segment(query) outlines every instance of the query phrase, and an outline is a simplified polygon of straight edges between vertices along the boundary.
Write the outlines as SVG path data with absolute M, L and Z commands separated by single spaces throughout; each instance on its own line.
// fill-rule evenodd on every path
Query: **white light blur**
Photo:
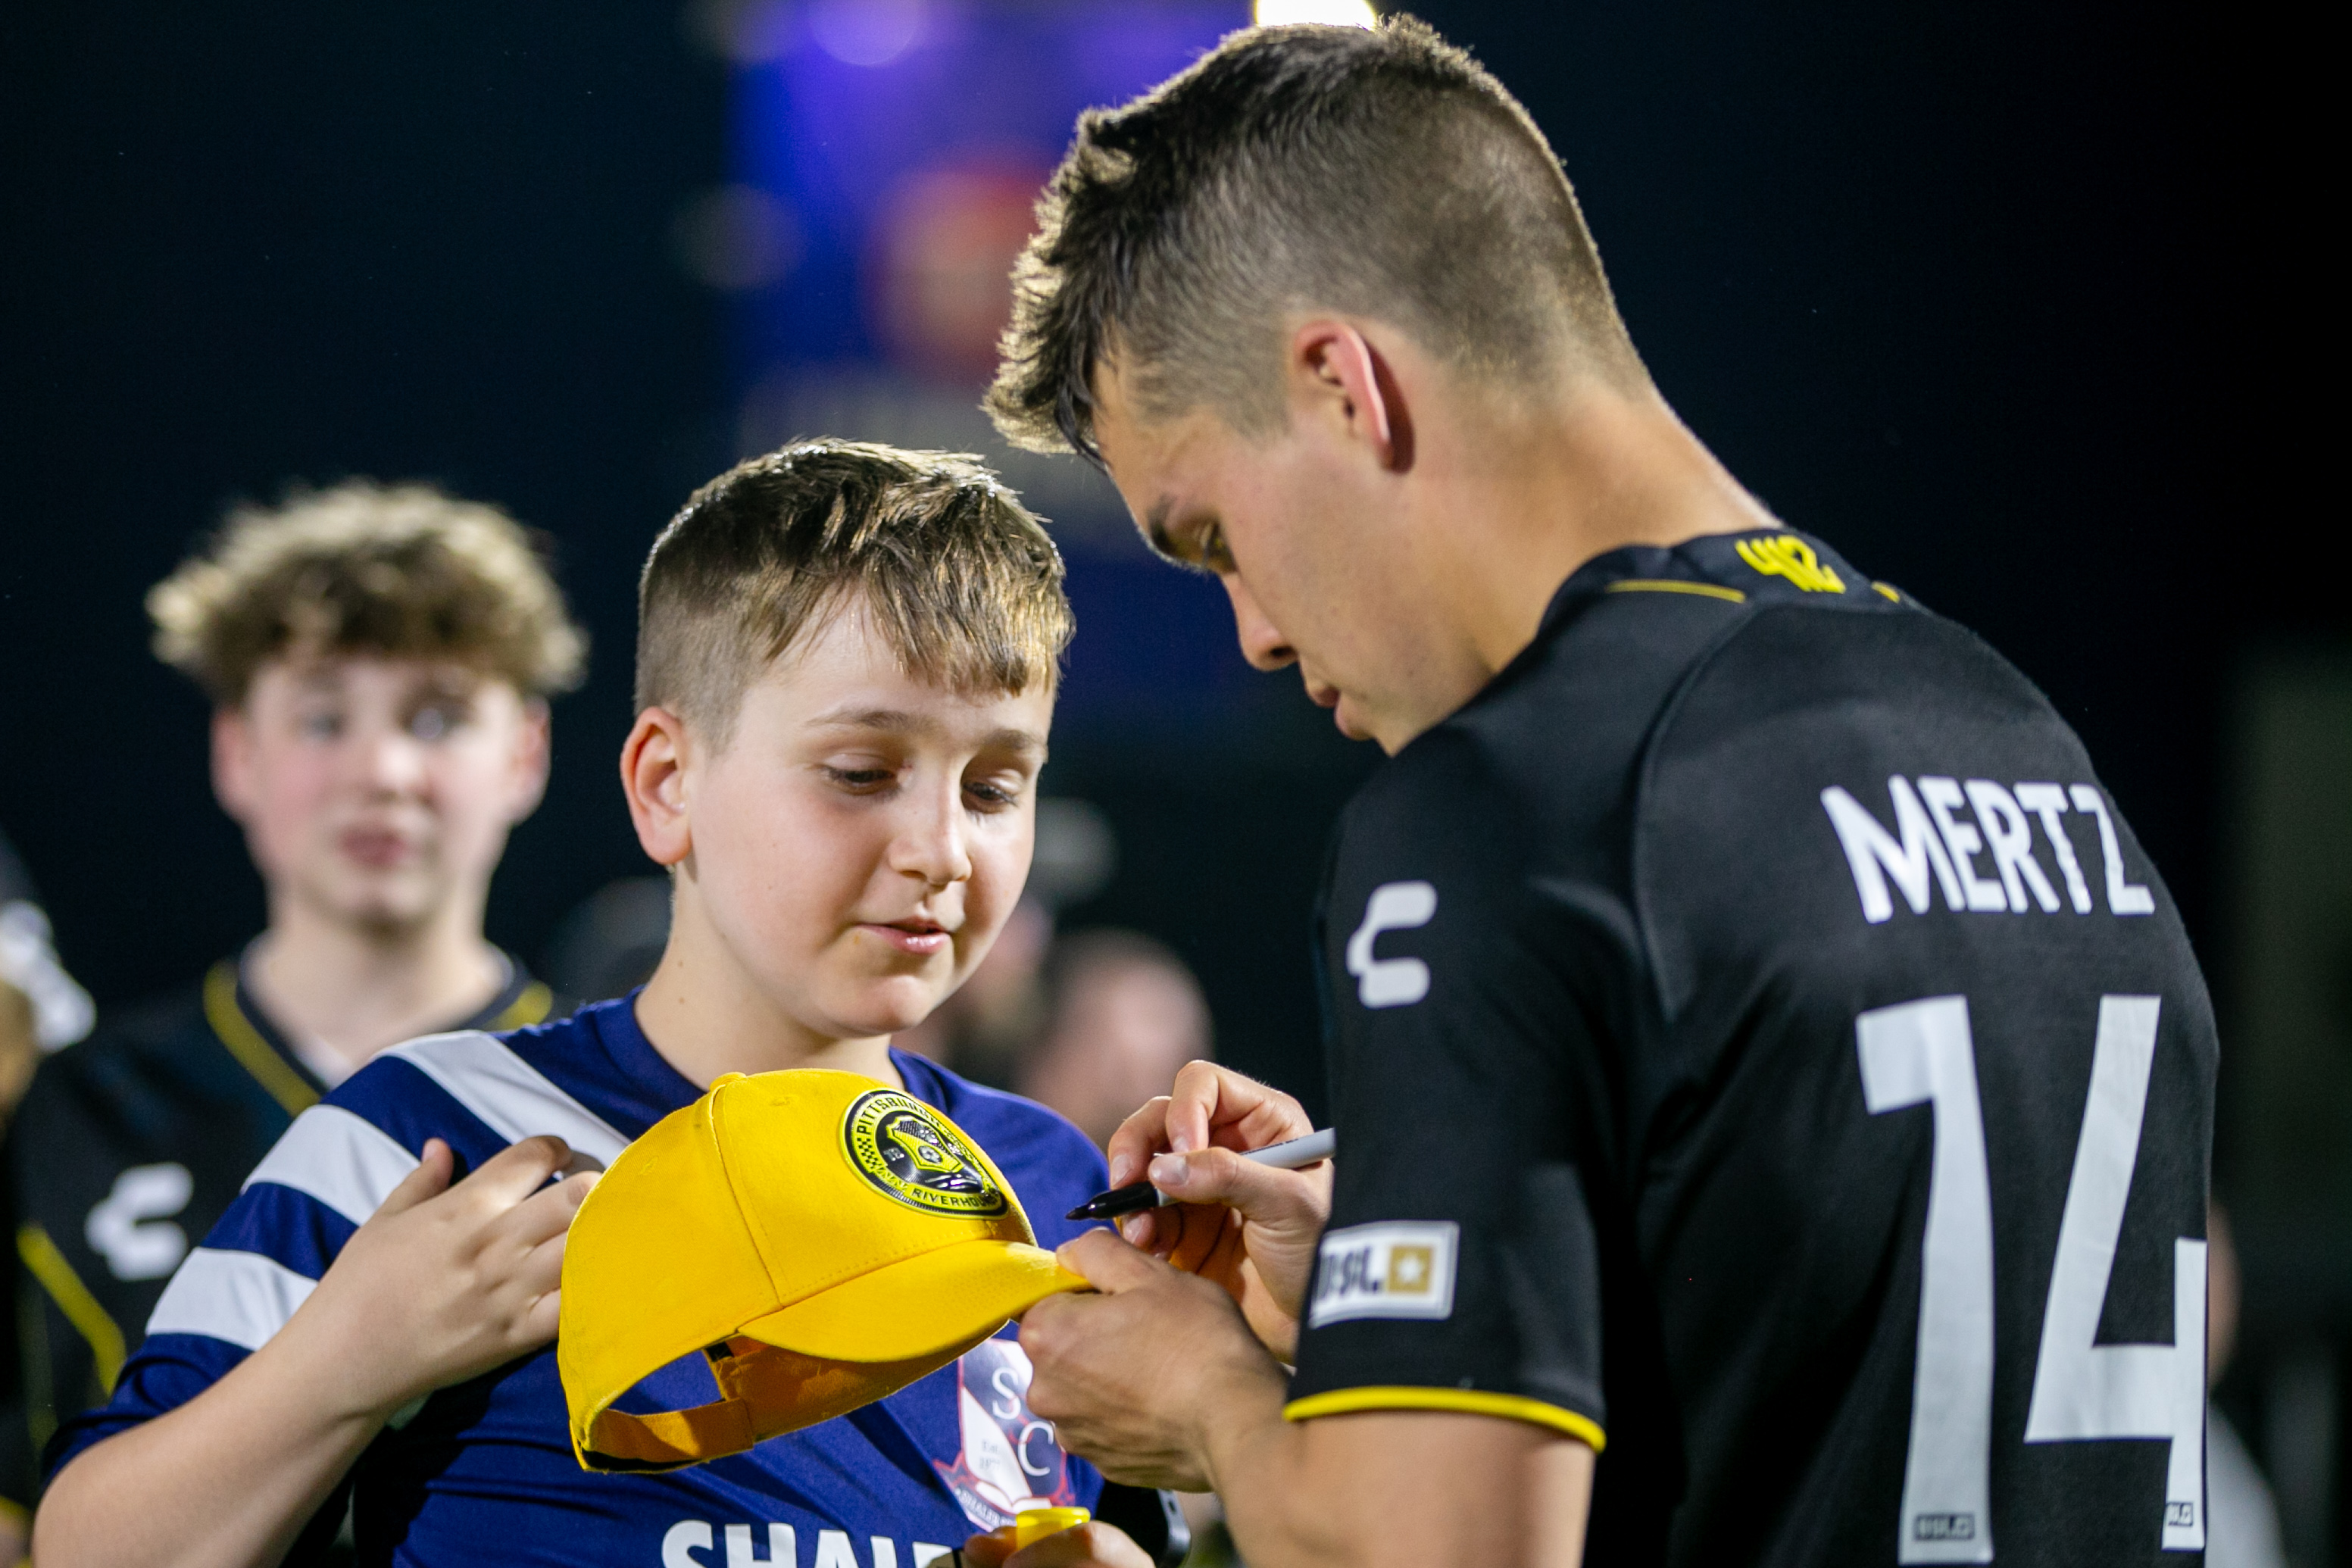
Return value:
M 1254 20 L 1260 26 L 1297 24 L 1320 24 L 1373 28 L 1377 26 L 1378 16 L 1367 0 L 1254 0 Z
M 919 40 L 926 19 L 924 0 L 824 0 L 812 6 L 808 14 L 809 30 L 822 48 L 845 63 L 873 68 L 891 62 Z

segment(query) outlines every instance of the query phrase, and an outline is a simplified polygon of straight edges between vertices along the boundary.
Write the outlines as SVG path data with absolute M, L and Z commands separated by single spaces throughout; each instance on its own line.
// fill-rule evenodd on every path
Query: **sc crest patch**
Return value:
M 876 1089 L 860 1096 L 848 1109 L 843 1126 L 843 1149 L 853 1166 L 873 1185 L 894 1199 L 921 1210 L 958 1217 L 993 1217 L 1008 1212 L 1008 1200 L 972 1146 L 926 1105 L 898 1090 Z

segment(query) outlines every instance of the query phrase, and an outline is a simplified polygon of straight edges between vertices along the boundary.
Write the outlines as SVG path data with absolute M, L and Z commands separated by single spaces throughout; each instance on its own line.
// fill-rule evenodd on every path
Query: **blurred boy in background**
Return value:
M 37 1495 L 37 1455 L 60 1422 L 107 1397 L 174 1268 L 234 1201 L 247 1175 L 298 1114 L 385 1047 L 437 1029 L 534 1024 L 551 1010 L 549 990 L 482 935 L 485 896 L 509 833 L 540 802 L 551 756 L 548 699 L 582 678 L 585 642 L 524 531 L 500 511 L 424 487 L 352 482 L 268 510 L 242 509 L 208 549 L 150 594 L 158 656 L 193 679 L 213 702 L 212 773 L 216 797 L 242 829 L 267 890 L 268 929 L 182 994 L 115 1018 L 94 1037 L 42 1063 L 9 1138 L 19 1348 L 0 1438 L 0 1491 L 23 1505 Z

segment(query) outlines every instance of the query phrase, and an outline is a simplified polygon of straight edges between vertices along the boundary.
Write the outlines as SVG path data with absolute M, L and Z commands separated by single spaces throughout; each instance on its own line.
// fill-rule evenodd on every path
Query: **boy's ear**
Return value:
M 683 778 L 688 741 L 683 721 L 672 711 L 656 705 L 641 711 L 625 741 L 620 757 L 621 783 L 642 848 L 656 863 L 668 868 L 684 859 L 693 847 Z
M 212 780 L 216 799 L 228 816 L 241 824 L 247 820 L 257 790 L 252 774 L 252 734 L 245 713 L 240 707 L 223 705 L 214 709 L 210 730 L 210 758 Z

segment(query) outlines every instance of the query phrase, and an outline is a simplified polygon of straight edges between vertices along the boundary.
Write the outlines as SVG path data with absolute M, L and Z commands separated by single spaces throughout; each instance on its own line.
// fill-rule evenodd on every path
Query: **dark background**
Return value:
M 91 0 L 0 16 L 0 818 L 44 889 L 68 966 L 107 1005 L 184 983 L 259 929 L 259 888 L 205 787 L 202 703 L 148 656 L 141 596 L 237 498 L 273 498 L 289 478 L 424 477 L 500 503 L 556 538 L 561 578 L 595 639 L 592 683 L 557 706 L 557 770 L 547 805 L 518 832 L 490 906 L 492 937 L 535 957 L 561 915 L 604 881 L 643 870 L 609 772 L 626 723 L 634 572 L 653 533 L 692 486 L 731 459 L 726 308 L 674 262 L 668 237 L 681 205 L 728 176 L 728 71 L 667 4 L 175 5 Z M 1423 14 L 1486 59 L 1545 126 L 1576 181 L 1636 339 L 1667 396 L 1731 468 L 1789 521 L 1985 635 L 2042 684 L 2082 732 L 2212 961 L 2230 942 L 2223 872 L 2231 674 L 2262 648 L 2344 636 L 2330 563 L 2307 552 L 2292 455 L 2317 428 L 2254 369 L 2306 316 L 2287 135 L 2249 127 L 2241 92 L 2292 100 L 2243 20 L 2072 4 L 2032 6 L 1426 5 Z M 1329 816 L 1372 757 L 1337 740 L 1284 676 L 1221 706 L 1151 699 L 1063 727 L 1050 787 L 1096 799 L 1120 829 L 1120 874 L 1074 921 L 1118 921 L 1168 936 L 1204 971 L 1227 1058 L 1320 1100 L 1305 923 Z M 1080 621 L 1120 614 L 1116 591 L 1080 592 Z M 1210 604 L 1180 634 L 1224 639 Z

